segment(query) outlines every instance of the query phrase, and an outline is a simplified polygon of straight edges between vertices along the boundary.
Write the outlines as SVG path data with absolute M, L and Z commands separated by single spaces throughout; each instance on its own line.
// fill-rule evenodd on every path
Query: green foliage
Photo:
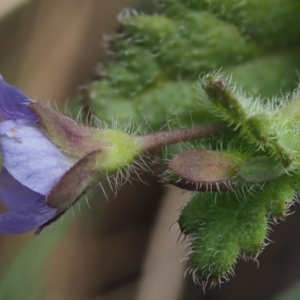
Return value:
M 271 49 L 275 47 L 285 48 L 299 44 L 299 32 L 298 30 L 300 23 L 298 16 L 300 5 L 297 0 L 290 0 L 286 1 L 278 0 L 269 0 L 265 1 L 255 0 L 238 1 L 234 0 L 194 0 L 190 1 L 186 0 L 179 0 L 182 6 L 194 10 L 208 10 L 222 19 L 235 25 L 238 29 L 247 39 L 259 43 L 262 48 Z M 166 5 L 172 6 L 172 0 L 163 0 L 162 2 Z M 183 16 L 184 10 L 178 10 L 175 13 L 177 16 L 180 11 Z
M 280 160 L 283 165 L 288 171 L 292 171 L 299 167 L 300 159 L 300 141 L 298 138 L 298 132 L 295 121 L 287 119 L 282 113 L 282 109 L 286 106 L 284 99 L 280 103 L 280 108 L 274 101 L 270 101 L 266 104 L 257 99 L 250 98 L 242 94 L 235 94 L 232 90 L 227 87 L 227 83 L 214 77 L 213 75 L 208 75 L 203 82 L 203 87 L 209 97 L 200 102 L 208 110 L 212 111 L 222 119 L 228 121 L 228 123 L 241 131 L 241 136 L 246 137 L 250 144 L 255 144 L 258 148 L 263 150 L 276 159 Z M 299 103 L 299 99 L 293 99 L 293 103 Z M 299 106 L 294 106 L 295 112 L 299 110 Z
M 120 18 L 120 27 L 118 32 L 109 43 L 110 51 L 114 53 L 114 60 L 106 67 L 104 78 L 91 84 L 88 92 L 95 114 L 102 120 L 109 121 L 117 115 L 121 123 L 133 117 L 139 124 L 145 117 L 153 129 L 158 129 L 166 124 L 166 119 L 185 113 L 197 106 L 197 100 L 202 93 L 197 86 L 196 82 L 200 73 L 222 68 L 225 74 L 231 74 L 235 82 L 246 91 L 265 97 L 271 97 L 279 93 L 287 92 L 296 87 L 297 79 L 296 69 L 300 66 L 300 51 L 295 36 L 298 32 L 298 18 L 290 16 L 296 14 L 297 1 L 289 1 L 289 6 L 283 0 L 277 0 L 277 6 L 271 1 L 243 1 L 244 5 L 237 5 L 238 1 L 224 1 L 214 1 L 214 5 L 210 5 L 205 1 L 163 1 L 161 14 L 149 16 L 124 13 Z M 251 14 L 242 25 L 243 17 L 251 7 Z M 280 35 L 278 27 L 282 30 L 288 30 L 289 34 Z M 274 40 L 274 36 L 284 38 L 285 42 Z M 273 46 L 266 49 L 261 40 Z M 194 118 L 193 122 L 202 123 L 202 118 Z M 247 33 L 250 29 L 254 32 L 251 36 Z M 273 20 L 280 17 L 281 23 Z M 263 26 L 257 30 L 260 21 Z M 283 52 L 283 46 L 287 49 Z M 271 15 L 269 10 L 272 6 Z M 272 72 L 267 71 L 272 68 Z
M 239 255 L 256 260 L 258 255 L 263 249 L 265 245 L 265 240 L 267 235 L 268 221 L 267 215 L 273 217 L 282 217 L 286 215 L 287 208 L 293 199 L 294 192 L 293 185 L 293 179 L 286 175 L 284 177 L 267 183 L 264 189 L 258 188 L 251 186 L 251 194 L 250 187 L 244 187 L 239 191 L 232 191 L 224 193 L 197 193 L 185 207 L 182 211 L 179 220 L 180 227 L 184 233 L 191 236 L 191 250 L 188 255 L 191 262 L 191 269 L 195 270 L 194 276 L 196 281 L 199 279 L 205 281 L 210 280 L 214 283 L 221 282 L 222 278 L 227 279 L 227 273 L 233 273 L 232 267 L 236 262 Z
M 225 0 L 160 0 L 160 13 L 150 16 L 126 13 L 120 16 L 119 31 L 111 38 L 109 46 L 114 58 L 106 67 L 103 78 L 90 84 L 87 91 L 87 97 L 97 117 L 109 123 L 115 116 L 122 124 L 133 118 L 139 125 L 145 118 L 152 129 L 157 130 L 168 124 L 170 129 L 226 121 L 229 129 L 228 133 L 201 143 L 201 147 L 211 150 L 208 160 L 204 158 L 200 165 L 205 166 L 205 174 L 209 174 L 211 163 L 212 179 L 226 178 L 229 169 L 234 173 L 232 182 L 239 182 L 221 193 L 212 188 L 210 192 L 197 192 L 181 213 L 179 223 L 183 233 L 191 237 L 191 250 L 188 256 L 196 280 L 217 283 L 227 278 L 239 255 L 255 260 L 264 247 L 268 229 L 268 217 L 279 218 L 285 217 L 299 187 L 300 166 L 299 111 L 299 89 L 289 97 L 281 96 L 295 89 L 298 80 L 297 71 L 300 66 L 300 3 L 296 0 L 249 0 L 245 1 Z M 184 151 L 181 155 L 172 178 L 184 179 L 187 183 L 207 184 L 200 169 L 198 155 L 190 156 L 194 152 Z M 230 155 L 242 157 L 244 161 L 233 169 L 222 166 L 218 171 L 218 163 L 224 163 Z M 223 74 L 211 73 L 197 84 L 198 75 L 221 68 Z M 211 161 L 217 151 L 227 153 L 220 161 Z M 181 151 L 179 147 L 173 147 L 171 152 L 177 154 Z M 231 75 L 234 84 L 227 83 Z M 229 87 L 235 85 L 244 92 Z M 186 147 L 195 148 L 199 142 Z M 194 167 L 192 176 L 188 171 Z

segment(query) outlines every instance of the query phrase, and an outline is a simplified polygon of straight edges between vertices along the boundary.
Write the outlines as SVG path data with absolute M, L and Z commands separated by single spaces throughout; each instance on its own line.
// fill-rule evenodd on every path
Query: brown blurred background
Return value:
M 268 299 L 294 282 L 300 277 L 300 245 L 297 230 L 299 226 L 300 211 L 289 217 L 286 222 L 276 226 L 276 233 L 270 236 L 277 243 L 269 245 L 260 258 L 260 269 L 254 263 L 239 261 L 236 270 L 237 276 L 219 290 L 208 291 L 204 296 L 201 288 L 193 284 L 189 275 L 184 279 L 185 264 L 180 262 L 184 255 L 184 242 L 176 242 L 178 235 L 177 226 L 170 227 L 178 215 L 178 210 L 190 196 L 178 190 L 158 184 L 155 175 L 145 174 L 143 179 L 147 184 L 137 181 L 125 185 L 118 194 L 117 199 L 107 186 L 108 202 L 100 189 L 93 192 L 94 197 L 90 202 L 91 210 L 84 204 L 64 236 L 56 247 L 48 262 L 42 269 L 44 284 L 41 290 L 41 299 L 54 300 L 101 300 L 134 299 L 138 300 L 217 299 Z M 75 95 L 79 86 L 89 79 L 97 62 L 106 62 L 106 57 L 102 45 L 102 36 L 116 31 L 116 17 L 123 7 L 139 7 L 139 9 L 148 10 L 154 7 L 149 1 L 127 0 L 43 0 L 35 1 L 13 0 L 0 0 L 0 72 L 7 81 L 19 87 L 30 97 L 42 101 L 54 100 L 62 104 Z M 5 261 L 12 262 L 24 243 L 30 239 L 34 239 L 33 233 L 24 235 L 12 236 L 0 236 L 0 254 Z M 50 236 L 60 225 L 59 223 L 43 234 Z

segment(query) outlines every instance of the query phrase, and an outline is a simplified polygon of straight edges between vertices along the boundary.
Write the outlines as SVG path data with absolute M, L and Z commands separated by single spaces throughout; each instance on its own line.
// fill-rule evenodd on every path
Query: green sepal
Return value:
M 239 179 L 245 182 L 250 183 L 260 183 L 268 181 L 279 177 L 285 173 L 285 169 L 282 164 L 275 161 L 270 157 L 266 156 L 261 156 L 259 157 L 253 157 L 245 160 L 240 163 L 236 170 Z

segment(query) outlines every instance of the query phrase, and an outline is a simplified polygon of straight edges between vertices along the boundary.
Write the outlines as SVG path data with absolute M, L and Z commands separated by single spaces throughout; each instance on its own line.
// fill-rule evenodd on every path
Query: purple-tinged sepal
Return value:
M 46 199 L 46 204 L 53 208 L 56 208 L 60 210 L 66 210 L 76 202 L 82 196 L 94 185 L 99 182 L 100 177 L 104 175 L 101 171 L 101 164 L 99 164 L 103 159 L 103 152 L 101 150 L 92 152 L 85 156 L 80 160 L 70 169 L 66 172 L 54 186 L 50 192 Z
M 62 210 L 66 209 L 72 205 L 103 177 L 121 170 L 130 165 L 138 154 L 140 149 L 135 139 L 123 131 L 114 129 L 108 129 L 98 132 L 97 137 L 104 147 L 101 149 L 91 152 L 84 156 L 71 168 L 67 171 L 53 187 L 48 196 L 45 202 L 51 207 Z
M 98 129 L 81 124 L 61 113 L 55 110 L 49 106 L 42 104 L 38 102 L 32 102 L 29 106 L 30 110 L 37 116 L 40 123 L 43 128 L 50 139 L 54 143 L 64 151 L 64 152 L 81 157 L 93 151 L 101 149 L 102 144 L 94 137 L 97 135 Z
M 169 163 L 169 168 L 171 172 L 168 176 L 165 181 L 174 185 L 188 190 L 199 191 L 205 191 L 209 190 L 213 191 L 228 190 L 233 189 L 237 182 L 236 177 L 236 169 L 241 161 L 241 157 L 226 152 L 203 149 L 194 149 L 190 150 L 184 151 L 176 155 Z
M 102 130 L 92 127 L 83 125 L 53 109 L 50 107 L 37 102 L 29 104 L 29 107 L 37 116 L 42 127 L 50 140 L 65 152 L 69 154 L 77 156 L 81 158 L 90 153 L 100 150 L 105 153 L 106 157 L 105 161 L 102 161 L 102 170 L 110 172 L 111 171 L 116 171 L 121 168 L 132 162 L 136 155 L 140 153 L 142 149 L 138 141 L 133 137 L 121 130 L 117 129 L 108 129 Z

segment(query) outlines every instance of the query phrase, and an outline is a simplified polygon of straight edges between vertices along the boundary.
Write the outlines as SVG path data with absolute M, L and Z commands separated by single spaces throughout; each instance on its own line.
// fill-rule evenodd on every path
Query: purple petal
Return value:
M 40 199 L 26 203 L 11 210 L 0 215 L 0 233 L 7 234 L 17 233 L 21 233 L 29 231 L 38 228 L 50 219 L 54 217 L 58 209 L 49 208 L 44 202 L 44 196 L 41 196 Z
M 34 122 L 38 120 L 36 116 L 32 111 L 28 109 L 27 105 L 32 101 L 18 89 L 6 83 L 0 75 L 0 114 L 3 119 L 7 120 L 26 119 Z
M 0 135 L 2 139 L 1 145 L 2 149 L 3 163 L 8 172 L 18 181 L 23 185 L 34 191 L 43 195 L 48 195 L 55 183 L 57 183 L 61 176 L 76 163 L 77 160 L 66 155 L 59 150 L 41 131 L 38 125 L 32 124 L 25 120 L 17 120 L 15 121 L 10 120 L 0 123 Z
M 4 167 L 0 172 L 0 197 L 4 205 L 8 208 L 12 209 L 19 206 L 32 201 L 36 201 L 40 199 L 42 195 L 31 190 L 20 183 L 11 176 Z

